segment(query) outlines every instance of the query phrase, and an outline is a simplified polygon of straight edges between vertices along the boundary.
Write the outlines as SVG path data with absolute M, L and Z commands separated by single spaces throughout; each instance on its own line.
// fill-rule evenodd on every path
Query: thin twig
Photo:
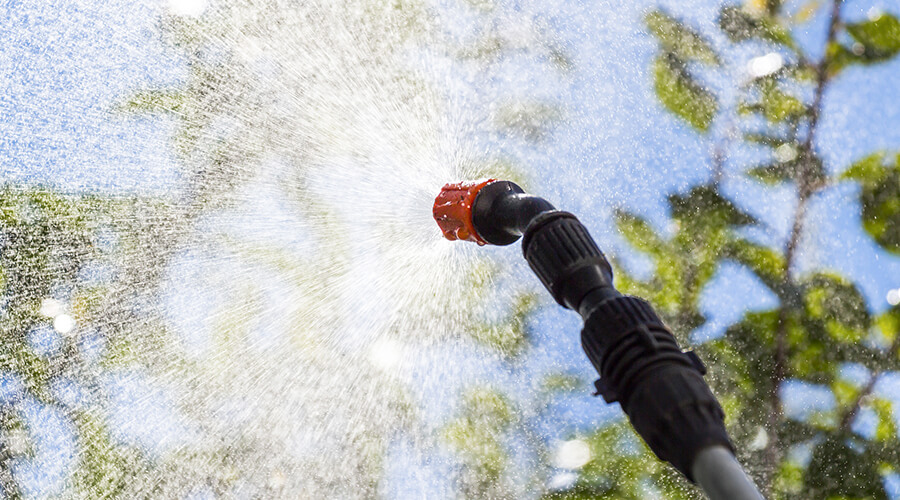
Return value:
M 733 122 L 729 122 L 726 128 L 726 132 L 715 142 L 710 153 L 711 161 L 713 168 L 711 181 L 714 186 L 719 187 L 723 179 L 724 175 L 726 159 L 728 155 L 728 149 L 734 138 L 738 133 L 737 127 Z
M 829 80 L 828 69 L 830 59 L 827 54 L 827 47 L 834 42 L 840 22 L 840 6 L 843 0 L 833 0 L 828 32 L 825 44 L 826 54 L 818 64 L 816 72 L 816 84 L 811 105 L 809 109 L 807 134 L 800 148 L 801 159 L 800 168 L 797 173 L 798 201 L 793 217 L 791 232 L 785 248 L 784 279 L 785 290 L 790 291 L 795 287 L 792 271 L 796 258 L 796 252 L 801 240 L 809 198 L 815 191 L 810 169 L 812 162 L 815 132 L 819 122 L 824 94 Z M 774 364 L 769 398 L 770 412 L 767 421 L 770 432 L 770 437 L 764 452 L 766 464 L 763 484 L 767 495 L 770 496 L 774 474 L 781 457 L 782 452 L 776 431 L 783 417 L 783 409 L 779 389 L 787 374 L 787 338 L 789 305 L 782 303 L 778 315 L 778 329 L 775 340 Z
M 810 109 L 808 135 L 803 145 L 806 150 L 811 150 L 813 143 L 815 131 L 821 114 L 821 110 L 824 93 L 828 80 L 828 68 L 831 62 L 828 56 L 828 47 L 835 41 L 837 33 L 837 29 L 840 24 L 840 7 L 843 0 L 834 0 L 830 17 L 828 31 L 825 48 L 826 50 L 825 55 L 817 66 L 817 74 L 816 78 L 817 84 L 814 93 L 813 100 Z

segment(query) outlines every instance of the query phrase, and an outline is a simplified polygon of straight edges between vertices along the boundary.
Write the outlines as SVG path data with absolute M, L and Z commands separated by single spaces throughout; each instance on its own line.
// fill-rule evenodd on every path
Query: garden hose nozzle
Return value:
M 691 467 L 701 452 L 712 447 L 721 447 L 733 456 L 733 448 L 724 426 L 724 413 L 703 378 L 706 369 L 693 352 L 682 352 L 674 336 L 649 304 L 640 298 L 622 295 L 614 287 L 611 266 L 583 224 L 571 213 L 558 210 L 544 199 L 527 194 L 512 181 L 490 180 L 447 184 L 436 198 L 432 214 L 447 239 L 473 241 L 479 244 L 508 245 L 522 237 L 523 256 L 545 287 L 560 305 L 578 312 L 585 322 L 581 337 L 583 350 L 601 377 L 595 383 L 598 392 L 608 403 L 619 402 L 634 427 L 658 457 L 671 463 L 691 480 L 695 480 Z M 748 491 L 756 491 L 745 477 Z M 759 498 L 751 495 L 732 498 Z
M 435 199 L 433 214 L 446 239 L 472 241 L 479 244 L 508 245 L 519 239 L 532 219 L 540 213 L 555 210 L 552 204 L 541 198 L 527 194 L 514 182 L 492 179 L 465 182 L 446 184 Z
M 445 238 L 451 241 L 455 240 L 472 241 L 483 246 L 487 243 L 478 233 L 474 227 L 472 219 L 472 208 L 481 189 L 488 184 L 494 182 L 494 178 L 480 181 L 465 181 L 457 183 L 449 183 L 444 186 L 436 198 L 433 208 L 433 215 Z

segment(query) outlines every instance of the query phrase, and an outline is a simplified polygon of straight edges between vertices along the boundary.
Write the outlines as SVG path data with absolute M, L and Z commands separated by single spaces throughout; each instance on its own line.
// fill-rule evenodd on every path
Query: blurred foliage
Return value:
M 860 186 L 859 200 L 862 210 L 862 222 L 865 229 L 882 248 L 896 254 L 900 253 L 900 155 L 887 155 L 883 153 L 876 153 L 853 163 L 841 178 L 856 181 Z M 890 157 L 894 161 L 889 163 Z
M 226 237 L 215 241 L 248 265 L 277 270 L 296 290 L 297 343 L 311 364 L 330 358 L 333 318 L 346 314 L 341 292 L 353 264 L 345 222 L 335 208 L 320 200 L 307 183 L 318 157 L 336 153 L 364 159 L 370 154 L 360 136 L 369 136 L 371 124 L 357 115 L 374 107 L 379 118 L 425 116 L 439 98 L 425 81 L 411 72 L 396 71 L 389 59 L 407 50 L 410 44 L 423 44 L 483 73 L 518 54 L 536 56 L 562 76 L 572 64 L 545 22 L 524 16 L 514 25 L 498 21 L 508 14 L 494 1 L 467 1 L 462 7 L 472 9 L 476 38 L 459 41 L 439 33 L 438 18 L 421 1 L 347 0 L 339 3 L 342 23 L 320 25 L 289 17 L 292 10 L 258 9 L 267 15 L 242 16 L 247 6 L 239 2 L 234 9 L 211 9 L 198 19 L 164 17 L 164 35 L 182 50 L 189 63 L 188 80 L 182 88 L 140 90 L 124 100 L 118 110 L 133 113 L 170 113 L 179 119 L 174 143 L 188 182 L 190 214 L 222 209 L 251 178 L 262 155 L 277 154 L 294 167 L 284 187 L 302 219 L 318 221 L 309 229 L 329 246 L 301 259 L 287 252 Z M 528 292 L 517 293 L 501 317 L 484 317 L 469 311 L 480 311 L 499 271 L 496 263 L 482 257 L 469 264 L 470 273 L 411 310 L 391 324 L 391 335 L 399 335 L 425 322 L 459 334 L 513 365 L 527 352 L 530 339 L 528 319 L 536 307 L 536 296 Z M 466 496 L 510 495 L 508 444 L 500 435 L 526 432 L 529 422 L 513 419 L 486 418 L 485 407 L 511 404 L 503 393 L 490 397 L 477 387 L 463 397 L 461 417 L 446 425 L 444 441 L 460 457 L 457 483 Z M 298 82 L 289 81 L 297 90 L 289 108 L 277 102 L 265 107 L 272 97 L 258 94 L 254 71 L 242 56 L 243 46 L 231 51 L 207 49 L 236 36 L 265 48 L 268 38 L 245 35 L 263 33 L 315 40 L 314 50 L 292 59 L 291 73 L 303 76 Z M 487 107 L 486 123 L 493 124 L 492 134 L 501 134 L 533 146 L 546 142 L 564 116 L 558 104 L 526 96 L 504 97 Z M 374 496 L 382 470 L 388 436 L 383 433 L 353 440 L 344 451 L 359 470 L 354 480 L 366 483 L 353 495 Z M 216 315 L 224 346 L 238 346 L 247 329 L 246 316 L 255 310 L 251 285 L 241 297 L 240 315 L 226 311 Z M 506 152 L 502 158 L 487 158 L 481 166 L 466 166 L 468 173 L 523 180 L 520 161 Z M 407 229 L 384 220 L 371 228 L 392 242 Z M 385 389 L 396 382 L 368 373 L 365 383 Z M 382 129 L 401 135 L 411 123 L 382 123 Z M 346 26 L 352 26 L 353 39 L 366 42 L 347 51 Z M 350 485 L 320 485 L 331 496 L 350 489 Z M 359 422 L 360 427 L 378 429 L 395 421 Z M 398 96 L 385 104 L 403 109 L 379 110 L 386 92 Z M 445 310 L 450 301 L 466 314 L 461 318 Z M 422 141 L 408 134 L 388 141 Z M 562 374 L 553 387 L 572 385 Z M 408 407 L 401 418 L 414 429 Z M 238 352 L 221 352 L 219 357 L 230 360 Z M 221 377 L 212 366 L 207 368 L 209 378 Z M 442 296 L 460 291 L 464 296 Z
M 726 6 L 721 9 L 718 21 L 719 26 L 723 33 L 733 42 L 742 42 L 754 39 L 794 47 L 795 44 L 789 30 L 783 25 L 776 12 L 772 12 L 768 9 L 757 10 L 744 8 L 737 6 Z
M 654 78 L 655 90 L 662 104 L 668 109 L 697 129 L 704 132 L 708 131 L 718 109 L 716 97 L 697 82 L 688 70 L 685 63 L 672 53 L 659 55 L 654 63 Z
M 697 32 L 676 20 L 662 10 L 655 10 L 646 15 L 645 22 L 649 29 L 660 42 L 661 49 L 653 64 L 654 87 L 657 95 L 665 108 L 700 131 L 707 132 L 718 110 L 718 99 L 698 81 L 687 65 L 692 62 L 713 66 L 720 65 L 720 58 L 708 40 Z
M 625 209 L 615 213 L 618 229 L 632 248 L 650 258 L 655 270 L 647 279 L 633 277 L 624 262 L 615 261 L 619 288 L 650 299 L 683 342 L 692 343 L 689 334 L 706 321 L 699 307 L 701 293 L 725 261 L 741 265 L 775 295 L 779 304 L 771 310 L 747 312 L 721 336 L 695 346 L 711 371 L 707 377 L 721 402 L 739 457 L 769 498 L 886 498 L 884 476 L 900 471 L 900 443 L 893 404 L 875 393 L 875 384 L 885 373 L 900 371 L 900 316 L 896 306 L 878 315 L 879 304 L 869 304 L 852 279 L 828 269 L 796 270 L 798 248 L 814 220 L 805 217 L 809 201 L 835 184 L 850 181 L 858 184 L 862 227 L 884 250 L 900 254 L 900 158 L 882 151 L 861 159 L 836 176 L 817 153 L 814 137 L 828 85 L 848 64 L 884 62 L 900 52 L 900 27 L 894 14 L 878 13 L 863 22 L 843 22 L 839 2 L 809 2 L 789 15 L 780 1 L 754 1 L 722 7 L 717 23 L 730 44 L 752 43 L 770 53 L 751 62 L 750 80 L 738 83 L 736 122 L 745 148 L 769 150 L 772 161 L 748 168 L 744 174 L 768 186 L 790 184 L 799 198 L 788 241 L 772 243 L 747 236 L 746 228 L 767 229 L 730 201 L 719 185 L 725 173 L 725 152 L 712 157 L 713 181 L 669 197 L 670 224 L 663 230 Z M 734 51 L 714 47 L 707 38 L 663 11 L 653 11 L 645 17 L 649 32 L 658 39 L 661 49 L 650 70 L 660 103 L 676 117 L 713 140 L 728 140 L 732 132 L 717 133 L 712 126 L 719 109 L 714 95 L 700 84 L 691 62 L 713 69 Z M 604 442 L 598 456 L 579 471 L 577 481 L 547 498 L 689 498 L 699 494 L 681 478 L 672 478 L 674 491 L 662 486 L 649 451 L 637 444 L 622 452 L 623 429 L 615 424 L 599 428 L 589 439 Z M 824 58 L 813 62 L 794 39 L 794 34 L 817 10 L 829 15 L 829 33 L 822 43 Z M 788 416 L 784 410 L 787 383 L 834 394 L 833 406 Z M 850 369 L 864 372 L 863 378 L 846 376 Z M 744 300 L 738 289 L 733 300 Z
M 705 498 L 678 476 L 678 472 L 653 457 L 651 452 L 626 422 L 620 421 L 604 426 L 594 433 L 584 438 L 589 446 L 592 459 L 580 470 L 577 478 L 572 485 L 545 493 L 541 498 L 545 500 L 591 500 L 598 499 L 621 500 L 635 500 L 651 498 L 662 498 L 676 500 L 700 499 Z
M 682 24 L 661 10 L 655 10 L 646 15 L 645 21 L 648 28 L 659 40 L 663 49 L 684 61 L 689 61 L 693 60 L 708 64 L 716 65 L 720 64 L 719 57 L 708 40 L 695 31 Z
M 449 423 L 443 430 L 443 440 L 461 456 L 457 481 L 458 492 L 465 498 L 488 498 L 493 499 L 516 498 L 513 487 L 509 483 L 505 473 L 510 461 L 507 450 L 506 439 L 517 413 L 509 401 L 500 391 L 487 387 L 471 387 L 461 397 L 461 406 L 458 417 Z
M 869 62 L 879 61 L 888 59 L 900 52 L 900 21 L 894 15 L 882 13 L 873 19 L 859 23 L 850 23 L 845 26 L 848 33 L 856 42 L 851 50 L 855 56 L 859 57 L 862 61 Z M 861 51 L 855 44 L 861 44 Z
M 655 272 L 649 280 L 641 280 L 632 276 L 619 265 L 616 281 L 619 290 L 647 298 L 678 335 L 684 335 L 703 324 L 705 319 L 697 306 L 702 289 L 715 274 L 720 256 L 730 242 L 729 236 L 732 229 L 752 224 L 754 219 L 736 207 L 711 185 L 696 187 L 684 195 L 674 194 L 669 197 L 669 208 L 672 215 L 674 233 L 668 238 L 663 237 L 648 222 L 637 215 L 623 211 L 616 212 L 617 227 L 627 242 L 650 257 L 655 265 Z
M 900 445 L 892 402 L 873 394 L 874 384 L 883 374 L 900 370 L 900 315 L 896 307 L 878 316 L 851 279 L 826 269 L 796 274 L 796 252 L 806 225 L 805 206 L 810 198 L 845 180 L 859 183 L 863 227 L 884 249 L 898 254 L 899 159 L 881 152 L 860 160 L 837 177 L 816 152 L 813 140 L 825 87 L 850 63 L 872 63 L 886 60 L 896 53 L 895 17 L 887 13 L 861 24 L 834 22 L 835 31 L 825 43 L 826 56 L 813 63 L 794 40 L 792 33 L 818 10 L 830 10 L 831 2 L 808 2 L 791 18 L 779 1 L 753 1 L 741 6 L 723 6 L 717 23 L 730 43 L 757 43 L 779 54 L 738 87 L 737 117 L 746 148 L 767 148 L 773 160 L 747 169 L 744 174 L 769 186 L 790 184 L 800 199 L 789 242 L 769 245 L 746 236 L 745 228 L 766 228 L 727 197 L 720 188 L 724 158 L 713 158 L 713 180 L 668 197 L 670 224 L 662 230 L 635 213 L 619 209 L 615 214 L 616 227 L 631 247 L 650 258 L 655 270 L 648 278 L 637 278 L 613 257 L 619 289 L 649 299 L 685 345 L 693 343 L 689 335 L 707 321 L 700 309 L 700 296 L 725 261 L 743 266 L 774 294 L 780 304 L 772 310 L 748 312 L 721 336 L 696 346 L 710 368 L 708 377 L 726 412 L 729 429 L 742 461 L 769 498 L 885 498 L 884 475 L 900 472 Z M 543 495 L 549 499 L 630 498 L 701 498 L 699 491 L 666 465 L 658 462 L 624 422 L 603 425 L 583 438 L 591 444 L 591 458 L 568 484 L 554 487 Z M 649 31 L 660 43 L 651 73 L 659 102 L 677 118 L 716 141 L 713 125 L 720 110 L 718 98 L 702 83 L 698 71 L 716 70 L 724 60 L 708 38 L 659 9 L 644 17 Z M 788 381 L 831 391 L 836 401 L 834 407 L 789 417 L 784 414 L 784 386 Z M 865 368 L 867 380 L 847 379 L 844 373 L 850 367 Z M 874 424 L 857 424 L 860 413 L 874 415 Z M 839 41 L 849 38 L 854 43 L 844 48 Z M 806 449 L 809 459 L 798 459 Z
M 651 300 L 685 345 L 706 319 L 700 308 L 700 296 L 725 261 L 738 264 L 759 278 L 779 301 L 772 310 L 748 312 L 720 337 L 696 346 L 710 368 L 709 379 L 726 411 L 730 430 L 741 459 L 771 498 L 885 498 L 883 476 L 900 471 L 900 443 L 892 403 L 873 392 L 878 377 L 900 369 L 900 308 L 876 314 L 851 279 L 824 268 L 796 273 L 796 247 L 808 222 L 801 209 L 817 194 L 840 181 L 857 183 L 863 227 L 884 250 L 900 254 L 900 159 L 880 152 L 859 160 L 837 177 L 816 153 L 814 140 L 825 87 L 849 65 L 886 62 L 900 52 L 898 19 L 889 12 L 856 24 L 833 18 L 822 61 L 812 62 L 792 37 L 797 27 L 832 2 L 808 2 L 791 17 L 779 0 L 755 0 L 721 8 L 717 24 L 730 44 L 756 44 L 779 54 L 784 64 L 739 86 L 736 109 L 745 146 L 770 150 L 772 162 L 749 167 L 745 174 L 768 185 L 788 184 L 797 190 L 799 203 L 790 240 L 782 246 L 749 239 L 745 230 L 762 225 L 721 191 L 719 177 L 668 197 L 669 224 L 664 230 L 626 209 L 616 212 L 616 225 L 630 245 L 651 259 L 655 270 L 649 278 L 634 277 L 623 263 L 615 261 L 619 288 Z M 94 389 L 97 367 L 107 370 L 143 365 L 152 370 L 154 356 L 171 356 L 165 323 L 135 309 L 140 300 L 125 292 L 154 289 L 164 267 L 139 264 L 167 261 L 203 211 L 218 208 L 249 178 L 250 167 L 273 144 L 297 145 L 278 133 L 291 116 L 247 116 L 245 106 L 264 101 L 238 56 L 209 57 L 204 44 L 235 34 L 215 32 L 237 23 L 248 32 L 272 31 L 290 20 L 288 11 L 236 21 L 225 8 L 210 20 L 164 17 L 164 33 L 190 60 L 184 87 L 142 90 L 122 100 L 117 110 L 129 113 L 170 113 L 179 120 L 174 142 L 193 198 L 175 208 L 149 200 L 60 196 L 41 189 L 0 191 L 0 283 L 4 292 L 0 328 L 3 337 L 2 374 L 22 384 L 22 397 L 4 400 L 0 419 L 0 486 L 9 498 L 21 496 L 13 465 L 35 455 L 35 433 L 22 408 L 25 400 L 65 409 L 77 431 L 78 453 L 71 483 L 73 496 L 181 496 L 195 484 L 206 484 L 218 495 L 229 495 L 255 456 L 284 452 L 268 443 L 239 438 L 211 450 L 182 449 L 160 460 L 115 439 L 103 414 L 67 407 L 52 387 L 62 377 Z M 626 498 L 700 498 L 697 490 L 665 464 L 659 463 L 622 420 L 603 425 L 581 437 L 589 445 L 590 457 L 571 482 L 550 488 L 541 471 L 550 471 L 548 445 L 533 425 L 551 398 L 584 386 L 571 374 L 551 373 L 537 383 L 538 401 L 521 402 L 489 385 L 476 385 L 462 392 L 456 412 L 439 434 L 458 459 L 455 483 L 466 498 L 517 498 L 526 490 L 549 499 Z M 644 20 L 660 47 L 650 72 L 660 105 L 705 137 L 716 137 L 720 102 L 703 77 L 728 62 L 711 39 L 662 10 L 654 10 Z M 302 216 L 326 221 L 320 235 L 339 249 L 299 264 L 286 255 L 242 244 L 227 247 L 246 261 L 282 271 L 298 290 L 298 310 L 338 307 L 334 279 L 348 268 L 340 222 L 328 208 L 315 203 L 302 180 L 308 158 L 294 158 L 300 180 L 291 184 Z M 531 24 L 525 42 L 501 30 L 497 1 L 467 0 L 481 27 L 477 38 L 444 48 L 460 63 L 488 67 L 525 51 L 565 74 L 573 62 L 541 22 Z M 372 45 L 370 58 L 341 60 L 345 68 L 377 67 L 385 53 L 427 35 L 435 22 L 422 2 L 370 1 L 348 11 Z M 538 304 L 533 294 L 519 293 L 501 318 L 472 318 L 464 326 L 466 335 L 513 366 L 529 352 L 529 319 Z M 540 148 L 565 116 L 558 105 L 528 97 L 498 103 L 489 111 L 497 130 Z M 377 494 L 388 437 L 375 424 L 341 442 L 357 473 L 352 487 L 370 496 Z M 834 407 L 789 418 L 783 411 L 784 385 L 790 381 L 832 392 Z M 316 102 L 313 93 L 304 111 L 323 120 L 304 124 L 308 136 L 351 141 L 353 131 L 341 113 Z M 41 313 L 44 299 L 60 300 L 77 326 L 50 350 L 39 349 L 32 338 L 36 329 L 54 330 L 53 318 Z M 484 260 L 466 278 L 468 300 L 479 301 L 498 272 Z M 408 94 L 404 104 L 415 110 L 429 89 L 410 75 L 390 75 Z M 341 85 L 318 59 L 307 69 L 328 89 Z M 246 335 L 247 323 L 224 314 L 219 319 L 226 335 Z M 413 418 L 402 390 L 388 398 L 406 426 Z M 82 342 L 97 331 L 106 345 L 100 359 L 92 359 Z M 113 278 L 98 281 L 85 278 L 94 264 L 117 264 Z M 520 172 L 516 158 L 486 164 L 484 172 Z M 535 480 L 523 483 L 514 469 L 524 460 L 533 466 Z M 240 127 L 222 127 L 222 117 L 244 118 Z M 865 381 L 845 376 L 849 368 L 865 371 Z M 270 484 L 258 491 L 261 497 L 278 496 Z M 325 260 L 332 266 L 327 276 L 314 270 Z M 297 313 L 296 324 L 310 323 L 311 316 Z M 381 378 L 372 377 L 368 384 L 390 385 Z M 166 360 L 169 368 L 187 360 Z M 864 413 L 873 426 L 859 424 Z M 323 483 L 323 491 L 342 486 Z
M 42 188 L 16 188 L 7 186 L 0 189 L 0 272 L 3 282 L 0 328 L 4 339 L 0 362 L 6 393 L 2 402 L 2 449 L 0 453 L 0 484 L 8 498 L 19 498 L 23 493 L 14 473 L 16 461 L 36 461 L 35 450 L 44 444 L 43 429 L 32 417 L 26 418 L 25 407 L 36 405 L 51 408 L 72 419 L 79 453 L 73 457 L 74 482 L 71 494 L 86 498 L 98 492 L 114 493 L 123 489 L 146 459 L 142 452 L 115 443 L 101 416 L 91 414 L 82 408 L 103 408 L 106 396 L 97 383 L 98 372 L 115 353 L 111 348 L 95 354 L 91 345 L 112 346 L 133 335 L 136 323 L 150 324 L 148 315 L 135 312 L 139 297 L 121 297 L 121 291 L 135 276 L 135 264 L 158 254 L 160 246 L 140 241 L 155 224 L 164 224 L 167 206 L 160 202 L 124 197 L 113 199 L 87 195 L 75 196 L 61 195 Z M 79 400 L 73 401 L 59 390 L 59 384 L 74 384 Z M 143 271 L 138 279 L 146 281 L 154 274 Z M 144 361 L 153 355 L 145 348 Z

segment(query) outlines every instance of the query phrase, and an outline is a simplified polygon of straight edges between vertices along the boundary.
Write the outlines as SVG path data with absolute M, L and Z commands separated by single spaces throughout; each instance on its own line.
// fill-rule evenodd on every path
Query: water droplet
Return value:
M 557 449 L 553 462 L 556 467 L 566 469 L 580 469 L 591 460 L 591 451 L 589 446 L 585 441 L 578 439 L 563 442 Z
M 886 299 L 889 304 L 893 306 L 900 304 L 900 288 L 894 289 L 889 290 L 887 294 Z
M 774 73 L 783 67 L 784 61 L 781 55 L 773 52 L 768 54 L 751 59 L 747 65 L 747 70 L 750 76 L 754 78 L 763 77 Z
M 55 330 L 61 334 L 66 335 L 73 331 L 75 327 L 75 322 L 73 318 L 67 314 L 60 314 L 55 317 L 53 324 Z
M 64 311 L 64 307 L 62 303 L 55 299 L 51 298 L 47 298 L 42 301 L 39 311 L 40 314 L 46 317 L 53 318 L 59 315 Z
M 775 149 L 775 156 L 777 160 L 782 163 L 788 162 L 794 160 L 798 155 L 797 149 L 793 145 L 788 143 L 789 144 L 783 144 Z
M 171 13 L 175 15 L 189 17 L 198 17 L 205 11 L 208 5 L 208 0 L 168 0 L 168 7 Z

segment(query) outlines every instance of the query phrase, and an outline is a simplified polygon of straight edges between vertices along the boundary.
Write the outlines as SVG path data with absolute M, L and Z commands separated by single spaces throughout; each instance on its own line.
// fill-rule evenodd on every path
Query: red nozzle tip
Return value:
M 433 209 L 433 215 L 445 238 L 452 241 L 457 240 L 472 241 L 484 246 L 487 242 L 479 236 L 473 224 L 471 210 L 478 192 L 486 185 L 496 180 L 487 178 L 487 180 L 471 181 L 445 185 L 436 198 Z

